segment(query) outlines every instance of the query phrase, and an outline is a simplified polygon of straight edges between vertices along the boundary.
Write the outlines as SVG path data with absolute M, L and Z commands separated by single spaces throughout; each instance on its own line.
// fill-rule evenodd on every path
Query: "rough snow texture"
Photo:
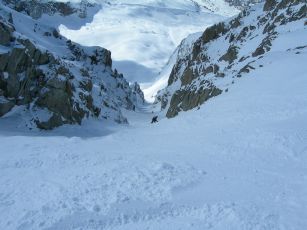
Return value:
M 304 49 L 288 51 L 287 55 L 276 53 L 263 58 L 264 67 L 255 69 L 249 76 L 241 79 L 228 92 L 210 101 L 198 111 L 189 111 L 173 119 L 164 119 L 155 125 L 150 125 L 151 113 L 129 113 L 130 127 L 106 127 L 105 122 L 86 123 L 82 126 L 66 126 L 49 132 L 27 131 L 16 126 L 16 120 L 12 117 L 0 118 L 0 229 L 11 230 L 99 230 L 103 229 L 110 230 L 205 230 L 307 230 L 307 120 L 306 62 L 307 53 Z
M 68 20 L 61 13 L 53 12 L 52 16 L 42 14 L 39 20 L 33 19 L 23 13 L 27 11 L 27 5 L 22 11 L 19 7 L 20 13 L 0 3 L 1 28 L 0 71 L 0 96 L 3 102 L 0 103 L 0 117 L 6 114 L 15 106 L 24 106 L 26 114 L 30 112 L 28 126 L 35 124 L 40 128 L 49 129 L 68 123 L 81 123 L 84 118 L 91 117 L 109 119 L 119 122 L 127 122 L 121 112 L 121 108 L 136 109 L 138 102 L 141 106 L 144 101 L 143 94 L 137 84 L 130 86 L 121 73 L 112 70 L 111 51 L 98 47 L 83 47 L 64 38 L 59 33 L 52 25 L 57 25 L 59 19 Z M 50 5 L 38 5 L 46 11 Z M 66 9 L 72 9 L 71 12 L 75 12 L 70 4 L 66 7 L 60 6 Z M 70 20 L 80 16 L 72 13 Z M 54 24 L 49 23 L 51 16 Z M 11 3 L 7 6 L 14 7 Z
M 0 229 L 9 230 L 142 230 L 278 230 L 307 230 L 307 128 L 307 76 L 307 52 L 303 45 L 296 48 L 297 44 L 305 42 L 306 32 L 299 20 L 289 26 L 279 27 L 279 34 L 282 28 L 291 31 L 277 38 L 270 52 L 256 62 L 264 67 L 251 71 L 230 87 L 228 91 L 208 102 L 197 111 L 188 111 L 173 119 L 163 119 L 154 125 L 149 124 L 152 117 L 151 107 L 144 108 L 143 112 L 124 112 L 130 121 L 130 127 L 107 125 L 105 120 L 101 121 L 86 120 L 83 126 L 64 126 L 48 132 L 24 129 L 18 126 L 18 120 L 26 117 L 5 116 L 0 119 Z M 1 52 L 7 50 L 6 46 L 1 46 Z M 283 47 L 291 47 L 286 52 Z M 0 97 L 0 102 L 7 101 Z M 9 76 L 4 74 L 5 79 Z
M 288 55 L 292 52 L 297 52 L 297 59 L 301 59 L 300 55 L 306 48 L 306 6 L 305 1 L 289 0 L 281 1 L 268 1 L 264 4 L 260 4 L 244 11 L 237 17 L 227 22 L 217 24 L 207 29 L 203 34 L 193 45 L 192 51 L 178 58 L 173 68 L 168 81 L 168 87 L 159 92 L 157 99 L 161 104 L 162 108 L 167 110 L 167 117 L 174 117 L 181 111 L 186 111 L 198 107 L 212 97 L 220 95 L 223 91 L 226 92 L 242 77 L 247 76 L 256 69 L 263 68 L 267 63 L 262 61 L 264 57 L 268 57 Z

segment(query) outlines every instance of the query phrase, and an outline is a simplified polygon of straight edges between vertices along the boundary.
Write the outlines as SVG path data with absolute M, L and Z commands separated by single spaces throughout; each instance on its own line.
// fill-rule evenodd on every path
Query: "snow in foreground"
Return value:
M 4 118 L 0 120 L 0 229 L 32 229 L 115 229 L 135 230 L 154 229 L 193 229 L 236 230 L 240 229 L 265 230 L 300 230 L 307 229 L 307 114 L 306 67 L 302 68 L 307 55 L 302 53 L 299 61 L 291 62 L 298 54 L 290 53 L 267 61 L 267 65 L 239 81 L 226 93 L 210 101 L 199 110 L 185 113 L 174 119 L 161 121 L 156 126 L 148 123 L 153 114 L 144 112 L 129 114 L 131 123 L 128 127 L 109 126 L 106 130 L 103 123 L 88 122 L 84 128 L 76 127 L 61 128 L 50 133 L 16 130 L 17 121 Z

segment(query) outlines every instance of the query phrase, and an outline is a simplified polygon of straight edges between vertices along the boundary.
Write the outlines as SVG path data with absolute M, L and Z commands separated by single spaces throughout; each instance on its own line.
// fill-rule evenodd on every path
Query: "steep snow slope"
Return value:
M 247 76 L 256 69 L 262 68 L 268 63 L 263 61 L 264 57 L 287 56 L 289 52 L 296 52 L 299 60 L 302 52 L 307 49 L 306 36 L 306 23 L 307 7 L 304 0 L 280 0 L 278 1 L 268 1 L 264 4 L 260 4 L 242 12 L 240 15 L 228 21 L 217 24 L 205 30 L 202 36 L 193 44 L 189 51 L 178 57 L 168 80 L 168 86 L 159 92 L 157 99 L 161 104 L 162 109 L 166 109 L 166 115 L 170 118 L 176 116 L 180 112 L 196 108 L 211 98 L 227 92 L 237 82 L 242 78 Z
M 120 70 L 131 81 L 137 81 L 141 83 L 150 83 L 157 77 L 158 73 L 167 62 L 169 58 L 182 39 L 194 32 L 202 31 L 208 26 L 214 23 L 239 12 L 236 8 L 230 6 L 222 0 L 217 1 L 201 0 L 194 1 L 186 0 L 169 0 L 165 1 L 151 0 L 140 0 L 136 1 L 120 0 L 114 1 L 95 1 L 102 5 L 102 9 L 95 16 L 93 22 L 89 23 L 79 30 L 73 30 L 66 27 L 64 23 L 60 28 L 61 33 L 74 41 L 87 45 L 99 45 L 107 48 L 112 51 L 112 55 L 114 60 L 114 67 Z
M 302 230 L 307 228 L 307 128 L 307 103 L 306 50 L 297 51 L 293 50 L 286 53 L 279 52 L 263 58 L 264 67 L 257 69 L 236 83 L 228 92 L 210 101 L 198 111 L 190 111 L 170 120 L 165 119 L 153 126 L 149 124 L 152 114 L 130 114 L 131 126 L 126 128 L 111 126 L 107 131 L 101 123 L 88 124 L 82 127 L 64 127 L 52 132 L 29 132 L 14 128 L 14 120 L 8 118 L 0 119 L 0 228 L 7 230 L 34 230 L 38 229 L 67 230 L 77 229 L 90 230 L 139 230 L 150 229 L 173 230 L 186 229 L 201 230 L 205 229 L 220 230 Z
M 181 229 L 204 230 L 307 230 L 307 128 L 307 76 L 307 53 L 305 41 L 306 33 L 305 19 L 292 22 L 283 27 L 276 23 L 279 34 L 268 52 L 255 62 L 260 67 L 246 73 L 222 94 L 196 110 L 186 112 L 172 119 L 162 119 L 158 124 L 150 125 L 152 107 L 144 107 L 142 112 L 125 111 L 131 125 L 124 127 L 100 121 L 86 120 L 83 126 L 65 126 L 51 132 L 23 129 L 15 122 L 23 117 L 6 116 L 0 119 L 0 229 L 9 230 L 102 230 L 142 230 L 146 229 L 177 230 Z M 179 57 L 191 49 L 188 38 L 178 51 Z M 222 40 L 211 49 L 227 50 L 227 43 Z M 282 12 L 296 12 L 296 6 Z M 260 12 L 255 10 L 248 15 L 256 15 Z M 7 51 L 5 47 L 1 46 L 1 52 Z M 245 51 L 250 52 L 249 45 Z M 221 86 L 229 80 L 225 80 Z

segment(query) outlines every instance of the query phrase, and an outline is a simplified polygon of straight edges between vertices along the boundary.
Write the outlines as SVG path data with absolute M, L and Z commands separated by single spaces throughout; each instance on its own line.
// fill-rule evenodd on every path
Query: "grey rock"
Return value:
M 14 103 L 6 99 L 2 96 L 0 96 L 0 117 L 1 117 L 10 111 L 15 105 Z
M 262 55 L 267 52 L 271 50 L 272 43 L 272 39 L 273 40 L 275 39 L 274 34 L 271 34 L 264 39 L 263 40 L 259 46 L 252 55 L 254 57 L 256 57 Z
M 16 48 L 13 48 L 10 54 L 10 59 L 8 63 L 6 71 L 10 73 L 14 73 L 15 74 L 20 73 L 25 71 L 26 67 L 31 65 L 31 59 L 26 53 L 26 49 L 24 48 L 14 47 Z
M 275 0 L 266 0 L 263 10 L 265 11 L 269 11 L 273 9 L 274 9 L 275 5 L 276 7 L 277 1 Z
M 264 0 L 224 0 L 227 2 L 231 5 L 236 7 L 240 9 L 243 9 L 251 5 L 255 4 L 266 1 Z
M 5 53 L 0 53 L 0 71 L 4 72 L 8 69 L 7 68 L 10 58 L 9 52 Z
M 215 25 L 206 29 L 202 36 L 202 41 L 203 43 L 207 43 L 217 38 L 222 34 L 224 34 L 229 30 L 226 27 L 225 23 L 222 22 Z
M 186 85 L 190 84 L 193 80 L 195 76 L 193 70 L 189 68 L 187 68 L 184 72 L 182 77 L 181 79 L 182 85 Z
M 201 105 L 208 100 L 213 97 L 217 96 L 223 92 L 219 89 L 213 85 L 210 86 L 212 87 L 203 87 L 199 89 L 194 91 L 192 90 L 180 90 L 175 92 L 171 99 L 169 108 L 166 115 L 168 118 L 172 118 L 176 116 L 177 116 L 180 111 L 187 111 L 197 107 L 197 106 Z
M 38 128 L 40 129 L 47 130 L 51 130 L 57 127 L 61 126 L 66 123 L 64 122 L 59 114 L 55 114 L 55 113 L 50 117 L 51 118 L 46 121 L 35 120 L 35 122 Z
M 235 60 L 237 59 L 238 50 L 237 52 L 238 47 L 232 46 L 230 46 L 227 51 L 228 52 L 224 54 L 220 59 L 220 61 L 222 60 L 231 63 Z
M 72 14 L 78 11 L 78 9 L 74 8 L 69 2 L 65 3 L 66 2 L 56 2 L 50 1 L 42 2 L 35 0 L 18 0 L 20 1 L 12 0 L 3 0 L 4 3 L 13 8 L 17 11 L 20 12 L 24 12 L 28 14 L 30 16 L 35 19 L 39 19 L 43 14 L 47 14 L 52 15 L 56 13 L 58 13 L 64 16 L 67 16 Z
M 14 31 L 14 29 L 10 26 L 0 21 L 0 45 L 7 46 L 9 46 L 12 40 L 13 39 L 12 34 Z

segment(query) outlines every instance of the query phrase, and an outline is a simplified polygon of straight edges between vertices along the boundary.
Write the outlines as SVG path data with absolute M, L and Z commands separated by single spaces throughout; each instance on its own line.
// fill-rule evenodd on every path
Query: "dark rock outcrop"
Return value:
M 172 98 L 170 102 L 170 107 L 166 115 L 169 118 L 175 117 L 181 111 L 187 111 L 197 107 L 201 105 L 208 100 L 213 97 L 220 95 L 223 91 L 219 89 L 212 85 L 208 85 L 197 90 L 196 91 L 187 89 L 183 90 L 180 90 L 176 91 Z
M 9 6 L 15 10 L 19 12 L 23 12 L 35 19 L 37 19 L 41 18 L 43 14 L 53 15 L 57 13 L 63 16 L 68 16 L 74 14 L 78 14 L 80 18 L 85 18 L 87 14 L 87 8 L 93 6 L 93 4 L 92 4 L 87 1 L 81 1 L 81 3 L 76 6 L 69 2 L 51 1 L 24 0 L 2 0 L 4 4 L 8 5 Z
M 8 24 L 6 24 L 0 21 L 0 45 L 7 46 L 13 41 L 13 37 L 12 35 L 14 31 L 14 28 Z
M 227 2 L 231 5 L 236 7 L 240 9 L 243 9 L 251 5 L 261 3 L 259 2 L 263 2 L 266 0 L 224 0 Z
M 237 52 L 238 47 L 232 46 L 230 46 L 227 51 L 219 60 L 222 61 L 227 61 L 228 63 L 232 63 L 233 61 L 237 59 L 238 50 Z
M 7 100 L 5 97 L 1 96 L 0 97 L 0 117 L 4 115 L 10 111 L 15 105 L 14 102 Z
M 52 37 L 46 36 L 46 32 L 51 29 L 39 24 L 39 21 L 33 20 L 33 27 L 39 28 L 39 32 L 29 30 L 29 33 L 36 33 L 37 40 L 28 38 L 26 34 L 21 34 L 15 30 L 14 21 L 7 12 L 0 10 L 0 16 L 4 19 L 0 21 L 0 45 L 4 47 L 0 52 L 0 117 L 8 113 L 15 106 L 24 106 L 30 115 L 33 124 L 42 129 L 51 129 L 66 124 L 81 124 L 83 119 L 93 117 L 113 120 L 120 123 L 124 123 L 128 121 L 121 113 L 122 108 L 133 110 L 140 104 L 144 103 L 144 95 L 137 83 L 130 87 L 123 75 L 112 69 L 111 51 L 98 47 L 83 47 L 64 38 L 54 31 Z M 22 1 L 14 5 L 22 14 L 16 13 L 21 19 L 29 6 L 43 7 L 41 12 L 45 12 L 45 8 L 35 1 Z M 66 4 L 49 2 L 64 16 L 73 12 Z M 54 48 L 45 47 L 40 42 L 45 39 L 52 39 L 46 41 L 59 45 Z M 6 0 L 8 5 L 15 1 Z M 20 19 L 15 23 L 22 23 Z M 15 27 L 20 28 L 20 25 Z
M 304 26 L 303 20 L 306 16 L 307 8 L 305 0 L 268 0 L 262 5 L 248 8 L 241 12 L 237 17 L 225 22 L 219 23 L 211 27 L 207 28 L 199 39 L 191 45 L 191 50 L 178 57 L 170 75 L 167 87 L 159 92 L 156 98 L 156 103 L 160 103 L 162 110 L 167 109 L 166 115 L 169 119 L 175 116 L 181 111 L 186 111 L 198 107 L 211 98 L 219 95 L 224 91 L 228 90 L 238 77 L 241 77 L 255 70 L 257 66 L 262 66 L 263 64 L 256 65 L 256 61 L 261 59 L 271 51 L 275 40 L 279 36 L 279 32 L 278 28 L 285 26 L 289 23 L 295 21 L 302 20 L 301 26 Z M 280 29 L 284 33 L 285 29 Z
M 264 11 L 269 11 L 273 9 L 275 8 L 273 7 L 275 7 L 277 2 L 275 1 L 277 0 L 266 0 L 263 10 L 264 8 Z

